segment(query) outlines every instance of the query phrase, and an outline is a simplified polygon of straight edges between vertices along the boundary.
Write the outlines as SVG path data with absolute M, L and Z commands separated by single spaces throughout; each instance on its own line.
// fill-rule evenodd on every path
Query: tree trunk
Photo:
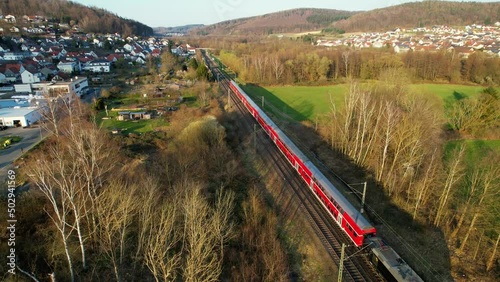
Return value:
M 433 168 L 436 153 L 435 149 L 432 155 L 431 160 L 425 174 L 423 181 L 421 185 L 422 186 L 421 190 L 417 192 L 418 194 L 413 214 L 413 220 L 415 220 L 417 215 L 418 209 L 421 203 L 423 203 L 428 190 L 428 186 L 430 182 L 431 182 L 433 177 L 431 176 L 435 173 L 434 166 Z
M 61 234 L 63 238 L 63 241 L 65 252 L 67 259 L 70 272 L 71 280 L 71 282 L 74 282 L 75 280 L 74 273 L 71 256 L 69 252 L 69 248 L 67 243 L 67 239 L 64 234 L 64 232 L 61 233 Z
M 500 240 L 500 233 L 497 238 L 497 240 L 493 249 L 493 252 L 487 264 L 487 268 L 486 268 L 488 272 L 492 270 L 493 266 L 495 261 L 497 248 Z
M 483 238 L 484 234 L 484 232 L 483 232 L 480 237 L 477 245 L 476 248 L 473 258 L 474 262 L 476 260 L 477 256 L 478 253 L 480 248 L 481 242 Z
M 465 247 L 469 237 L 474 228 L 476 222 L 479 216 L 479 213 L 475 213 L 469 227 L 461 244 L 459 249 L 462 253 Z
M 460 173 L 460 166 L 462 159 L 462 157 L 465 151 L 465 146 L 462 145 L 456 157 L 452 162 L 445 184 L 443 191 L 439 200 L 439 204 L 435 219 L 433 224 L 438 227 L 441 222 L 442 218 L 442 214 L 447 203 L 450 193 L 451 189 L 456 181 L 458 181 L 461 176 Z

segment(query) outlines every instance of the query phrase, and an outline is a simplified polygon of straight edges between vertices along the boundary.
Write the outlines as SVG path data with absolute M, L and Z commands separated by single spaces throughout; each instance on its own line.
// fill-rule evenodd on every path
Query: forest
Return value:
M 221 51 L 217 54 L 223 62 L 245 82 L 266 85 L 289 85 L 293 84 L 312 85 L 319 85 L 334 82 L 341 83 L 347 79 L 378 80 L 385 69 L 390 68 L 400 69 L 409 74 L 411 82 L 462 83 L 471 83 L 485 85 L 500 85 L 500 58 L 477 52 L 465 59 L 453 52 L 409 52 L 400 54 L 392 52 L 392 48 L 355 50 L 347 48 L 341 48 L 330 50 L 308 45 L 296 40 L 270 40 L 250 43 L 244 43 L 236 41 L 206 41 L 215 46 Z
M 360 31 L 385 31 L 400 28 L 410 28 L 437 25 L 461 26 L 473 23 L 490 25 L 494 23 L 494 20 L 500 18 L 500 4 L 497 2 L 486 3 L 476 2 L 461 2 L 429 0 L 417 1 L 369 11 L 357 14 L 345 20 L 339 21 L 333 24 L 334 27 L 345 30 L 349 32 Z
M 119 33 L 126 36 L 132 35 L 145 36 L 153 35 L 153 28 L 133 20 L 123 18 L 106 10 L 95 7 L 88 7 L 75 2 L 64 0 L 46 0 L 42 1 L 32 0 L 7 0 L 0 2 L 0 11 L 5 15 L 10 14 L 14 15 L 20 19 L 25 15 L 32 16 L 36 15 L 45 17 L 52 22 L 69 24 L 70 26 L 77 25 L 86 32 L 91 33 Z

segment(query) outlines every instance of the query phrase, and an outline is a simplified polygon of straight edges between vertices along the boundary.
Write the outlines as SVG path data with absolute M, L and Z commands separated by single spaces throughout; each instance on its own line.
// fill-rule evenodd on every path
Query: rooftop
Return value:
M 39 108 L 31 107 L 25 107 L 21 108 L 0 108 L 0 117 L 17 117 L 24 116 L 34 111 L 37 111 L 38 109 Z
M 29 101 L 25 100 L 11 99 L 4 99 L 0 100 L 0 109 L 4 108 L 23 107 L 29 107 L 30 105 Z

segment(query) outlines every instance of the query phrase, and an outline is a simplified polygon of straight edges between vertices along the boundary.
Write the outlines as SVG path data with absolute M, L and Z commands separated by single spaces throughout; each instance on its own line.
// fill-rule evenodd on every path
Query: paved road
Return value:
M 12 168 L 12 162 L 21 156 L 30 149 L 41 141 L 47 134 L 43 129 L 37 127 L 27 128 L 23 128 L 20 127 L 16 128 L 10 128 L 6 130 L 0 132 L 0 137 L 7 136 L 18 136 L 23 137 L 21 141 L 17 143 L 13 143 L 8 149 L 0 150 L 0 178 L 1 184 L 6 176 L 8 170 Z
M 47 136 L 47 132 L 42 129 L 38 127 L 24 128 L 19 127 L 17 128 L 10 128 L 6 130 L 0 132 L 0 137 L 12 135 L 13 136 L 19 136 L 23 138 L 19 143 L 13 143 L 10 148 L 4 150 L 0 150 L 0 188 L 5 182 L 8 170 L 13 168 L 12 163 L 30 149 L 37 144 L 44 138 Z M 81 99 L 87 103 L 91 103 L 93 98 L 96 97 L 96 98 L 100 96 L 100 88 L 94 88 L 86 95 Z

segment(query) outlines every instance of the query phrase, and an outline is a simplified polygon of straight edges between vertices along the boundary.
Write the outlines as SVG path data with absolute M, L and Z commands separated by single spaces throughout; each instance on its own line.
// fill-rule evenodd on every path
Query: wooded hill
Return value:
M 192 24 L 190 25 L 179 26 L 173 27 L 157 27 L 153 28 L 154 32 L 159 35 L 163 35 L 167 33 L 186 33 L 190 30 L 194 28 L 202 27 L 205 25 L 201 24 Z
M 4 16 L 10 14 L 16 16 L 19 23 L 24 15 L 31 16 L 41 16 L 46 17 L 49 21 L 57 23 L 63 23 L 73 25 L 77 25 L 86 32 L 95 33 L 119 33 L 125 35 L 139 35 L 146 36 L 154 34 L 152 28 L 139 22 L 132 20 L 123 18 L 104 9 L 93 7 L 88 7 L 71 1 L 61 0 L 47 0 L 43 1 L 33 0 L 25 0 L 23 1 L 15 0 L 0 1 L 0 6 L 1 12 Z
M 328 27 L 336 21 L 348 18 L 356 13 L 347 11 L 324 9 L 300 8 L 302 9 L 296 9 L 267 14 L 260 16 L 231 20 L 226 21 L 211 25 L 195 30 L 195 33 L 202 35 L 257 35 L 264 35 L 276 33 L 289 33 L 293 32 L 297 33 L 306 31 L 322 29 Z
M 428 1 L 427 1 L 422 2 L 408 3 L 370 11 L 359 13 L 347 19 L 336 22 L 333 26 L 348 32 L 359 31 L 384 31 L 400 27 L 400 28 L 419 27 L 435 25 L 447 25 L 451 26 L 462 25 L 466 25 L 474 23 L 479 24 L 492 24 L 500 20 L 500 2 L 489 3 L 469 2 Z
M 338 32 L 373 31 L 384 31 L 398 28 L 405 28 L 436 25 L 465 25 L 474 23 L 479 24 L 492 24 L 500 20 L 500 2 L 489 3 L 432 1 L 409 3 L 363 12 L 357 12 L 323 9 L 296 9 L 267 14 L 261 16 L 230 20 L 207 26 L 194 30 L 199 35 L 264 35 L 280 33 L 297 33 L 316 30 L 330 29 Z

